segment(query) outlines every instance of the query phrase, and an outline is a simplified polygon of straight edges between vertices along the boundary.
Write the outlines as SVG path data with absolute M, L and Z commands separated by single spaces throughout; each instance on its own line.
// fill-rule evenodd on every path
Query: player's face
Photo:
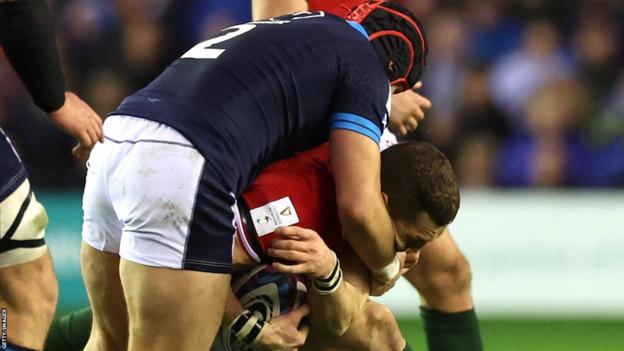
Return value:
M 427 213 L 422 213 L 417 216 L 415 220 L 411 222 L 400 220 L 392 220 L 395 227 L 395 248 L 397 252 L 408 250 L 416 253 L 428 243 L 436 239 L 442 234 L 446 227 L 447 226 L 438 226 Z

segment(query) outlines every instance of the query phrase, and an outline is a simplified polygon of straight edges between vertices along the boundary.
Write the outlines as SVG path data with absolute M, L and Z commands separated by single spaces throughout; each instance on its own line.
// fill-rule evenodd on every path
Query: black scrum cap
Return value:
M 409 89 L 417 83 L 423 71 L 428 50 L 424 32 L 417 18 L 406 8 L 396 3 L 384 1 L 368 1 L 355 8 L 345 18 L 360 23 L 368 32 L 368 38 L 375 49 L 384 67 L 392 85 L 401 85 L 403 90 Z

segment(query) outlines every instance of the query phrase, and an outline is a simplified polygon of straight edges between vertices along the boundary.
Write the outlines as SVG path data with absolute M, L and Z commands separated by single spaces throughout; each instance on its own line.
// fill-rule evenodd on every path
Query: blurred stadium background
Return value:
M 465 0 L 461 1 L 413 0 L 400 2 L 412 9 L 422 20 L 431 46 L 425 74 L 423 92 L 435 106 L 411 138 L 426 140 L 440 147 L 452 160 L 463 187 L 462 209 L 451 229 L 473 266 L 475 301 L 487 350 L 624 350 L 624 140 L 624 0 Z M 226 26 L 250 20 L 249 0 L 53 0 L 52 4 L 69 89 L 78 93 L 104 117 L 123 97 L 144 85 L 195 42 Z M 50 217 L 48 235 L 61 285 L 60 312 L 87 304 L 80 277 L 79 258 L 81 217 L 80 198 L 85 168 L 71 157 L 72 139 L 60 133 L 36 110 L 0 50 L 0 124 L 11 137 L 29 171 L 31 180 Z M 398 314 L 408 339 L 420 349 L 425 349 L 417 315 L 418 298 L 412 288 L 403 283 L 382 300 Z

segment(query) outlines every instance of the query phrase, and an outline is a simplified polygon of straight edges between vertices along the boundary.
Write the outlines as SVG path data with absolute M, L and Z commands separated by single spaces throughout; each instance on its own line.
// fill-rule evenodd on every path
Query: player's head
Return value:
M 396 243 L 398 250 L 410 249 L 414 251 L 418 250 L 428 242 L 436 239 L 453 220 L 458 212 L 460 200 L 458 183 L 449 160 L 436 148 L 432 145 L 424 142 L 406 142 L 392 146 L 381 153 L 381 188 L 397 233 Z
M 398 91 L 407 90 L 414 86 L 419 80 L 426 61 L 427 45 L 424 32 L 417 18 L 406 8 L 396 3 L 384 1 L 368 1 L 353 9 L 345 18 L 359 23 L 367 30 L 369 40 L 375 49 L 384 67 L 392 86 L 399 87 Z

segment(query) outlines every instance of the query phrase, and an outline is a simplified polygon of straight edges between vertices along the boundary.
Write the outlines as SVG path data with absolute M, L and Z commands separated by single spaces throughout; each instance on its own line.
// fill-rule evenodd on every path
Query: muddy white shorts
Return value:
M 215 174 L 212 167 L 188 140 L 171 127 L 145 119 L 126 116 L 110 116 L 104 123 L 105 143 L 97 144 L 90 156 L 83 200 L 84 220 L 82 237 L 87 244 L 98 250 L 116 253 L 130 261 L 149 266 L 221 273 L 229 273 L 231 269 L 233 236 L 234 232 L 232 208 L 235 204 L 234 196 L 223 184 Z

